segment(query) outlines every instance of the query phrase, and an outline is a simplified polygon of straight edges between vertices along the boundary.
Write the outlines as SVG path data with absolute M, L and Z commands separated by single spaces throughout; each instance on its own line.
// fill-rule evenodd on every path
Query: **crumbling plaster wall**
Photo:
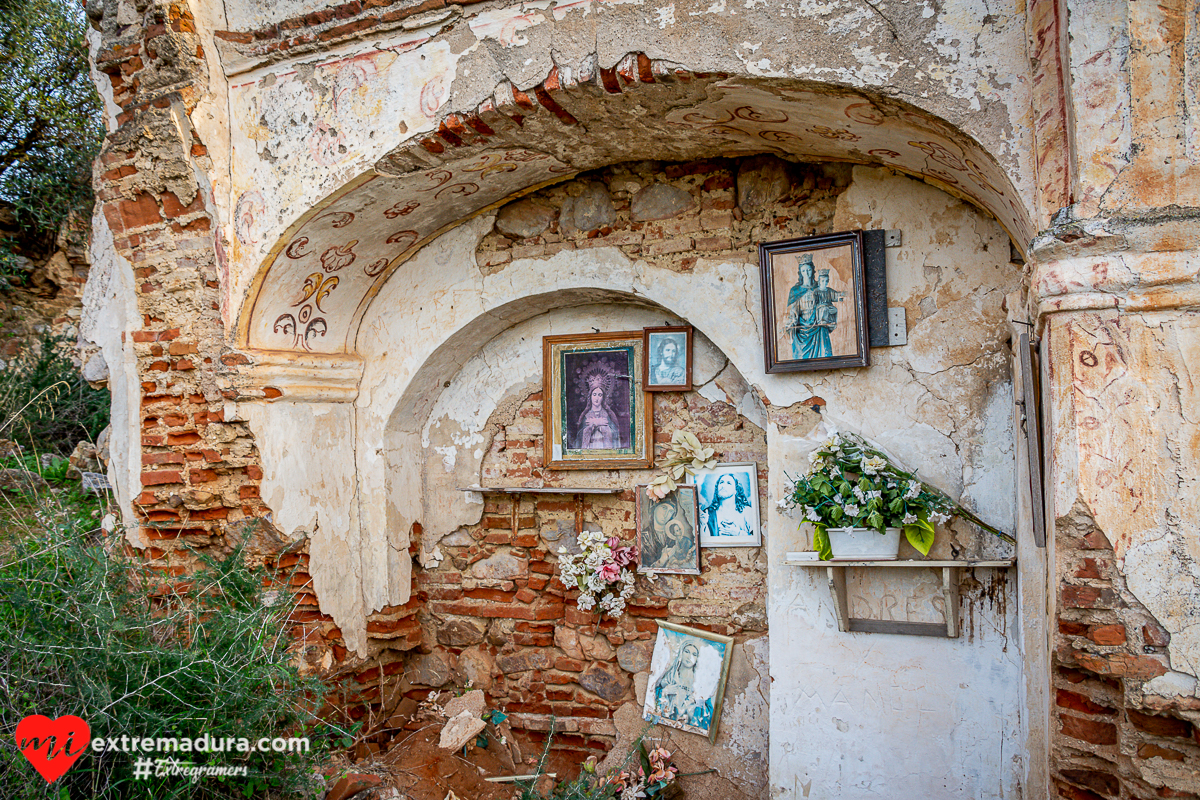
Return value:
M 485 509 L 478 496 L 454 489 L 479 482 L 491 430 L 487 426 L 506 396 L 534 390 L 540 381 L 540 335 L 600 328 L 631 328 L 683 318 L 702 334 L 700 347 L 701 378 L 717 370 L 726 357 L 746 382 L 716 380 L 711 394 L 766 425 L 771 499 L 782 495 L 781 476 L 805 463 L 797 443 L 820 420 L 868 434 L 965 499 L 985 517 L 1011 531 L 1016 511 L 1011 402 L 1003 298 L 1020 283 L 1019 267 L 1009 263 L 1008 236 L 981 212 L 913 179 L 861 167 L 819 219 L 819 230 L 888 226 L 904 230 L 905 247 L 888 253 L 891 303 L 906 306 L 910 345 L 874 351 L 872 367 L 861 371 L 765 375 L 761 361 L 758 270 L 751 244 L 754 233 L 725 239 L 730 252 L 692 256 L 651 244 L 632 258 L 625 250 L 632 246 L 535 247 L 527 258 L 514 246 L 511 257 L 493 267 L 481 267 L 495 218 L 490 214 L 456 227 L 425 248 L 388 284 L 368 312 L 360 339 L 365 368 L 351 423 L 342 438 L 325 439 L 317 450 L 330 470 L 289 471 L 275 437 L 290 437 L 289 448 L 310 420 L 283 402 L 264 406 L 252 427 L 264 444 L 264 497 L 286 497 L 276 517 L 286 529 L 294 520 L 320 518 L 327 500 L 323 482 L 353 462 L 358 495 L 349 521 L 352 528 L 340 545 L 351 553 L 348 564 L 329 549 L 310 564 L 323 608 L 332 612 L 351 648 L 362 645 L 362 608 L 369 610 L 390 599 L 359 593 L 348 577 L 358 564 L 391 557 L 391 539 L 420 523 L 420 561 L 433 570 L 454 550 L 439 543 L 457 530 L 479 524 Z M 870 783 L 897 787 L 895 729 L 925 731 L 916 741 L 906 737 L 904 758 L 944 767 L 900 777 L 903 791 L 943 792 L 942 775 L 963 775 L 962 796 L 1015 797 L 1020 783 L 1020 671 L 1013 578 L 980 570 L 964 599 L 968 633 L 954 641 L 842 633 L 836 631 L 824 581 L 783 564 L 786 552 L 804 546 L 795 521 L 770 510 L 767 547 L 774 695 L 791 699 L 772 707 L 771 786 L 778 797 L 803 796 L 803 784 L 840 796 L 870 796 Z M 862 598 L 892 599 L 889 614 L 912 604 L 914 614 L 937 617 L 929 585 L 892 579 L 862 587 Z M 996 543 L 961 531 L 941 538 L 938 553 L 977 556 L 1007 553 Z M 863 767 L 841 760 L 846 751 L 894 754 Z M 857 716 L 839 710 L 851 687 L 883 687 L 855 697 Z M 708 175 L 655 179 L 699 188 Z M 897 663 L 907 663 L 921 680 L 895 680 Z M 535 201 L 561 203 L 564 193 L 546 189 Z M 613 476 L 581 473 L 570 480 L 612 482 Z M 915 602 L 894 606 L 897 596 L 911 592 Z M 829 666 L 855 664 L 853 674 Z M 784 219 L 804 220 L 802 208 Z M 566 308 L 591 302 L 596 310 Z M 637 478 L 618 473 L 622 486 Z
M 1074 111 L 1071 198 L 1032 245 L 1031 319 L 1037 320 L 1045 366 L 1047 441 L 1053 564 L 1060 581 L 1054 592 L 1052 768 L 1057 789 L 1066 798 L 1085 792 L 1107 797 L 1200 797 L 1196 668 L 1200 657 L 1193 628 L 1200 608 L 1200 577 L 1193 545 L 1197 516 L 1192 504 L 1196 431 L 1189 400 L 1200 243 L 1200 167 L 1195 148 L 1198 114 L 1195 89 L 1197 19 L 1195 3 L 1167 2 L 1152 5 L 1106 0 L 1070 2 L 1067 77 Z
M 1033 207 L 1032 129 L 1024 15 L 1015 3 L 1000 8 L 968 2 L 880 10 L 866 3 L 832 3 L 804 13 L 769 0 L 748 5 L 698 4 L 687 6 L 594 3 L 452 6 L 385 22 L 381 12 L 314 14 L 275 28 L 278 18 L 248 34 L 221 34 L 221 63 L 229 77 L 232 162 L 222 203 L 234 212 L 224 220 L 231 281 L 225 292 L 235 314 L 260 266 L 304 212 L 366 173 L 399 144 L 433 128 L 449 112 L 470 114 L 501 85 L 527 89 L 553 75 L 611 66 L 633 51 L 689 69 L 859 87 L 908 102 L 976 138 L 1018 187 L 1020 204 Z M 932 149 L 924 162 L 953 189 L 955 155 Z M 524 146 L 546 150 L 601 148 L 609 142 L 541 141 L 533 133 Z M 234 6 L 227 11 L 234 31 L 266 11 Z M 283 4 L 280 16 L 297 10 Z M 766 40 L 763 30 L 781 31 Z
M 864 798 L 882 796 L 1019 797 L 1038 788 L 1024 784 L 1021 679 L 1022 669 L 1014 574 L 977 569 L 975 588 L 964 593 L 964 619 L 975 618 L 961 639 L 947 640 L 837 632 L 825 576 L 820 571 L 781 566 L 787 552 L 804 548 L 805 535 L 796 531 L 797 519 L 770 509 L 770 616 L 773 673 L 771 758 L 775 796 Z M 1019 285 L 1019 274 L 1009 262 L 1002 231 L 973 212 L 922 186 L 897 187 L 881 176 L 857 169 L 855 181 L 839 201 L 835 227 L 883 227 L 903 230 L 904 247 L 888 252 L 889 304 L 904 304 L 909 316 L 909 345 L 872 352 L 872 367 L 862 372 L 813 373 L 802 378 L 812 394 L 825 400 L 821 426 L 794 425 L 786 415 L 773 415 L 768 437 L 773 498 L 784 492 L 783 479 L 833 427 L 862 431 L 952 493 L 967 497 L 984 518 L 1011 532 L 1017 517 L 1006 329 L 1001 294 Z M 887 618 L 939 619 L 928 607 L 931 577 L 863 575 L 850 613 Z M 937 547 L 946 556 L 1006 552 L 996 540 L 940 537 Z M 922 748 L 922 755 L 890 756 L 884 743 L 899 731 L 907 746 Z M 794 764 L 789 776 L 774 766 Z M 854 670 L 837 669 L 838 663 L 855 663 Z

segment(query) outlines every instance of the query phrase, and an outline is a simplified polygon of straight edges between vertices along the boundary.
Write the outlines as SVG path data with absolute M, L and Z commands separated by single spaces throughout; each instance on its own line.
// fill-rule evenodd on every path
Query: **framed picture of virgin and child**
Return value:
M 870 361 L 862 231 L 850 231 L 761 244 L 759 250 L 761 275 L 765 365 L 768 373 L 867 366 Z
M 639 557 L 638 572 L 646 573 L 684 574 L 700 575 L 700 543 L 699 539 L 697 491 L 694 485 L 681 485 L 664 497 L 657 499 L 649 495 L 646 485 L 635 486 L 635 512 Z
M 660 621 L 651 663 L 643 712 L 646 721 L 669 726 L 708 737 L 711 743 L 715 741 L 731 660 L 734 640 L 730 637 Z
M 643 390 L 643 332 L 639 331 L 595 333 L 543 337 L 543 414 L 545 466 L 553 469 L 594 468 L 647 468 L 653 466 L 654 442 L 652 397 Z

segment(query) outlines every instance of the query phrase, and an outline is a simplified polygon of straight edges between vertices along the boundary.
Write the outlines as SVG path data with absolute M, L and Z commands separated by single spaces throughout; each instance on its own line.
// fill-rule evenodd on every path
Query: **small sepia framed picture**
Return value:
M 692 326 L 663 326 L 643 329 L 644 341 L 643 349 L 645 382 L 644 387 L 646 391 L 690 391 L 692 387 Z
M 669 726 L 708 737 L 711 743 L 715 741 L 732 656 L 733 638 L 660 621 L 651 663 L 643 713 L 645 721 Z
M 705 547 L 757 547 L 762 545 L 756 462 L 721 463 L 712 469 L 698 471 L 693 478 L 698 495 L 700 530 L 700 546 Z
M 863 259 L 862 230 L 759 244 L 764 330 L 764 352 L 767 373 L 868 366 L 869 362 L 868 326 Z
M 649 496 L 646 485 L 635 486 L 635 501 L 639 559 L 638 572 L 700 575 L 700 562 L 697 495 L 696 486 L 682 485 L 659 501 Z
M 544 462 L 546 467 L 557 469 L 614 468 L 647 468 L 654 465 L 653 398 L 643 390 L 643 335 L 641 330 L 543 337 L 543 392 Z

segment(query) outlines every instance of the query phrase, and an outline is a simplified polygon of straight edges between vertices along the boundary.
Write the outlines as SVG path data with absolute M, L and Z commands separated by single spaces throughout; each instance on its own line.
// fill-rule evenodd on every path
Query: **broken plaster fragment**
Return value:
M 425 569 L 433 569 L 437 568 L 446 556 L 440 551 L 440 547 L 436 546 L 432 551 L 424 555 L 421 562 L 421 566 Z
M 477 716 L 473 715 L 470 710 L 464 710 L 447 722 L 442 730 L 439 745 L 443 749 L 450 751 L 457 751 L 475 740 L 479 733 L 485 729 L 486 723 Z

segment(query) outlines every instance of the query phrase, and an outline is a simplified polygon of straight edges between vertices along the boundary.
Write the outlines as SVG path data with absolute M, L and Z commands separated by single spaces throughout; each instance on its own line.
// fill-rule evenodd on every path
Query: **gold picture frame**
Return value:
M 732 656 L 734 638 L 671 623 L 659 621 L 642 715 L 646 721 L 676 728 L 707 737 L 711 742 L 715 742 Z
M 553 469 L 589 469 L 650 468 L 654 462 L 653 397 L 643 389 L 643 331 L 630 331 L 564 335 L 543 337 L 543 391 L 544 465 Z

